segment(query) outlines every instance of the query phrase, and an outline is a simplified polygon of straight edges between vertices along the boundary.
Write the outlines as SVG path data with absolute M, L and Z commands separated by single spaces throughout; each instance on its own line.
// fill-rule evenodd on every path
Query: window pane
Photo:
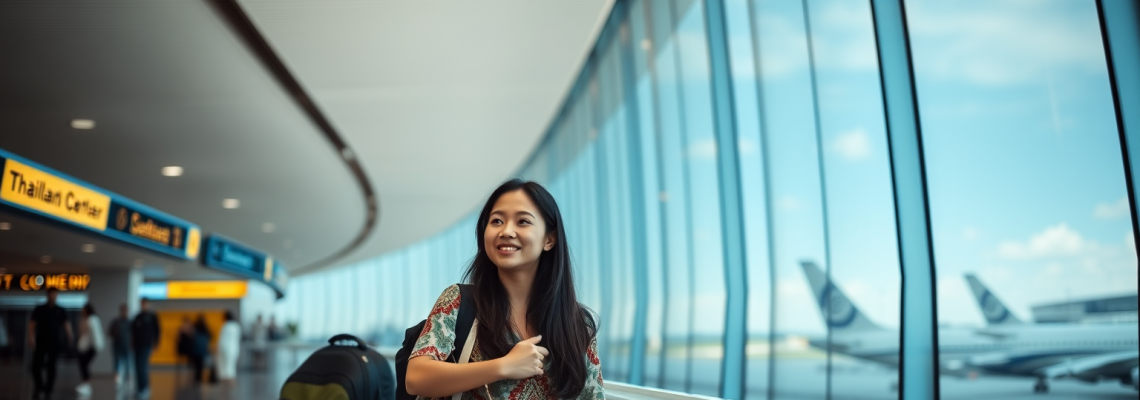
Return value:
M 979 1 L 967 2 L 907 1 L 926 161 L 937 277 L 941 356 L 944 368 L 981 376 L 974 381 L 962 380 L 944 374 L 940 384 L 944 398 L 1030 392 L 1035 389 L 1035 376 L 1045 367 L 1093 362 L 1095 355 L 1136 350 L 1135 294 L 1137 290 L 1137 263 L 1118 135 L 1095 1 Z M 1055 391 L 1082 398 L 1121 392 L 1119 379 L 1131 373 L 1131 368 L 1106 366 L 1098 374 L 1104 381 L 1096 385 L 1064 380 L 1043 381 Z M 1119 314 L 1100 311 L 1095 300 L 1105 300 L 1130 294 L 1131 320 L 1118 320 Z M 969 334 L 981 330 L 1012 335 L 1011 339 Z M 989 377 L 994 374 L 1011 375 L 1020 379 Z M 988 357 L 969 357 L 984 349 Z
M 753 1 L 757 26 L 753 40 L 758 40 L 761 111 L 769 172 L 769 195 L 773 202 L 772 219 L 775 287 L 775 325 L 772 386 L 776 398 L 825 398 L 827 386 L 827 352 L 809 345 L 811 338 L 826 345 L 826 328 L 821 319 L 821 313 L 800 263 L 805 260 L 816 260 L 817 265 L 822 265 L 824 233 L 823 228 L 818 154 L 816 142 L 810 66 L 802 3 L 778 0 Z M 762 398 L 767 394 L 749 386 L 748 398 Z

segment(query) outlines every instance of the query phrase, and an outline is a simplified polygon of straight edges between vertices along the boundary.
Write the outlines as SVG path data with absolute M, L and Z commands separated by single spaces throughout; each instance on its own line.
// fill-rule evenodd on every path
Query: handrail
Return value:
M 719 398 L 640 386 L 617 382 L 605 381 L 604 384 L 607 399 L 628 400 L 648 400 L 653 399 L 676 400 L 720 400 Z M 372 347 L 381 355 L 390 360 L 394 360 L 396 353 L 399 349 L 395 347 Z

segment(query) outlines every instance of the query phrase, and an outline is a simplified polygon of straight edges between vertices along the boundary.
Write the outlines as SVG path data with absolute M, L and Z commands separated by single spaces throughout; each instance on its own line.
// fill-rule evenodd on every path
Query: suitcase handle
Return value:
M 356 342 L 359 349 L 366 350 L 367 347 L 364 341 L 357 337 L 353 335 L 344 333 L 346 334 L 339 334 L 332 337 L 328 341 L 330 345 L 336 345 L 337 342 L 342 341 L 351 341 Z

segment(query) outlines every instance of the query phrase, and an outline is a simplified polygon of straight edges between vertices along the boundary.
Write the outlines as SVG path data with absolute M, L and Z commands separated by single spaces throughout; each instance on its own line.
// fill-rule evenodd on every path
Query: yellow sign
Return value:
M 272 257 L 266 257 L 264 264 L 264 270 L 263 276 L 265 282 L 271 282 L 274 273 L 273 266 L 273 261 Z
M 50 274 L 40 275 L 28 274 L 22 275 L 16 278 L 16 275 L 8 274 L 0 274 L 0 289 L 7 290 L 13 290 L 14 287 L 24 291 L 35 291 L 53 288 L 63 291 L 82 291 L 87 290 L 91 279 L 88 274 Z
M 201 234 L 198 228 L 192 227 L 189 230 L 186 245 L 186 254 L 187 258 L 194 259 L 198 257 L 201 240 Z
M 166 299 L 172 300 L 177 299 L 238 299 L 243 298 L 246 294 L 248 286 L 247 281 L 166 281 L 167 289 L 167 295 Z
M 0 190 L 0 199 L 24 206 L 49 215 L 102 231 L 106 228 L 108 211 L 111 201 L 110 197 L 26 165 L 12 159 L 6 159 Z

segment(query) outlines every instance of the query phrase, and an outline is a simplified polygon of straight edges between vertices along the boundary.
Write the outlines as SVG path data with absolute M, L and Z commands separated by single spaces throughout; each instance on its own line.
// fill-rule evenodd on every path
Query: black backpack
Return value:
M 329 339 L 330 345 L 319 350 L 312 355 L 286 380 L 279 398 L 285 400 L 392 400 L 395 392 L 395 384 L 392 372 L 387 360 L 381 355 L 366 345 L 364 341 L 350 334 L 339 334 Z M 342 342 L 356 342 L 353 346 L 340 345 Z
M 453 350 L 446 361 L 456 363 L 459 357 L 475 319 L 475 308 L 472 295 L 473 291 L 472 285 L 460 284 L 460 304 L 455 331 L 456 335 Z M 426 319 L 405 330 L 405 336 L 401 348 L 397 353 L 395 361 L 396 367 L 396 400 L 415 400 L 416 396 L 408 394 L 406 390 L 405 381 L 409 356 L 425 326 Z

